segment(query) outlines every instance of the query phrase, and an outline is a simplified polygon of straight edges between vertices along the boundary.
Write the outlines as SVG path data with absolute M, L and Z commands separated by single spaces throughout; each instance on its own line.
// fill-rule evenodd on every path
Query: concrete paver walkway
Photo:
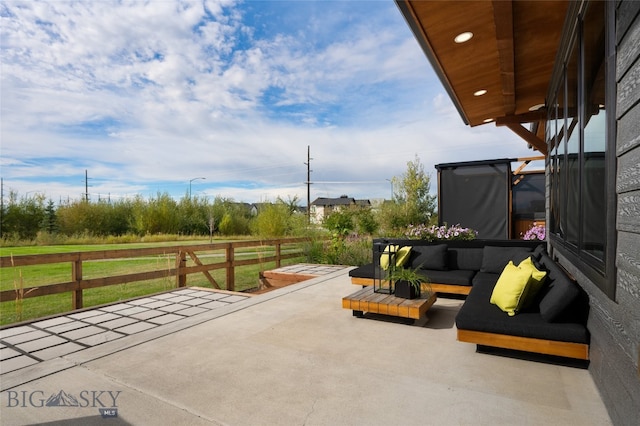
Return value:
M 428 318 L 413 325 L 401 324 L 387 318 L 369 315 L 361 320 L 341 307 L 341 298 L 357 290 L 343 270 L 142 331 L 3 374 L 0 406 L 3 426 L 41 423 L 97 425 L 112 424 L 276 425 L 437 425 L 460 424 L 486 425 L 515 424 L 607 425 L 611 423 L 588 370 L 477 353 L 474 345 L 457 342 L 454 318 L 463 301 L 440 298 L 428 312 Z M 118 415 L 105 422 L 102 416 Z
M 251 296 L 231 293 L 186 288 L 116 304 L 69 314 L 16 327 L 0 330 L 0 375 L 47 360 L 56 358 L 117 339 L 212 310 L 246 299 Z
M 232 303 L 244 300 L 253 294 L 194 288 L 185 288 L 115 304 L 63 315 L 17 327 L 7 328 L 0 330 L 0 375 L 47 360 L 56 358 L 133 334 L 222 307 Z M 343 270 L 345 266 L 309 264 L 304 263 L 280 267 L 271 271 L 281 274 L 300 274 L 312 277 L 321 276 Z

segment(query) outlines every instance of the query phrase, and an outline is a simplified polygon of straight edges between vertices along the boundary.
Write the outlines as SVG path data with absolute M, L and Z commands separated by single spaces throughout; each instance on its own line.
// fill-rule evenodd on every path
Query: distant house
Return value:
M 312 223 L 322 223 L 325 218 L 333 212 L 349 208 L 368 208 L 372 205 L 369 200 L 358 200 L 343 194 L 340 198 L 330 198 L 320 197 L 313 201 L 310 206 L 310 218 Z

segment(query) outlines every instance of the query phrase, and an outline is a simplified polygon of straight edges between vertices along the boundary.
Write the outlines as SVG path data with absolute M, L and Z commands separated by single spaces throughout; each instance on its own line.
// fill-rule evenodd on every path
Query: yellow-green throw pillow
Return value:
M 397 251 L 396 256 L 396 267 L 401 267 L 405 265 L 409 258 L 411 253 L 411 247 L 409 246 L 404 246 Z
M 514 265 L 511 260 L 504 269 L 497 282 L 491 296 L 490 302 L 496 305 L 510 316 L 514 316 L 517 313 L 524 303 L 528 284 L 532 274 L 530 270 L 526 269 L 521 269 Z
M 380 265 L 382 269 L 387 270 L 392 261 L 395 261 L 395 257 L 399 247 L 398 245 L 388 245 L 383 252 L 380 257 Z
M 405 246 L 401 248 L 397 245 L 388 245 L 383 252 L 380 258 L 380 265 L 384 270 L 388 270 L 390 264 L 395 264 L 396 267 L 401 267 L 405 265 L 409 258 L 411 253 L 411 246 Z
M 526 269 L 531 271 L 531 276 L 527 291 L 525 298 L 525 306 L 530 304 L 534 299 L 536 295 L 541 289 L 544 283 L 547 273 L 546 271 L 541 271 L 536 268 L 531 257 L 529 257 L 523 261 L 517 266 L 521 269 Z

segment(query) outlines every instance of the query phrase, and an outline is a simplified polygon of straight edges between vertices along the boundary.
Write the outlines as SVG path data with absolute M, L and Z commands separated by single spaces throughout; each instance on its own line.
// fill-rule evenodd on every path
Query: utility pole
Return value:
M 310 179 L 311 171 L 310 166 L 310 162 L 312 159 L 310 156 L 310 147 L 308 144 L 307 160 L 308 161 L 303 164 L 307 165 L 307 181 L 305 182 L 307 186 L 307 219 L 309 224 L 310 222 L 310 202 L 311 204 L 310 195 L 310 186 L 312 183 Z
M 85 171 L 85 201 L 87 202 L 89 201 L 88 184 L 88 172 L 86 168 Z

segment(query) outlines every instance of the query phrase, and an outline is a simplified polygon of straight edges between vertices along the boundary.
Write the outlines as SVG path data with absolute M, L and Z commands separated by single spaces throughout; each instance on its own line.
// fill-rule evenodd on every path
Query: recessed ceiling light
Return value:
M 474 92 L 474 96 L 481 96 L 487 93 L 487 90 L 483 89 L 481 90 L 477 90 L 479 91 Z
M 465 32 L 458 34 L 454 39 L 455 42 L 459 44 L 462 43 L 469 41 L 473 36 L 473 33 L 471 32 Z
M 529 108 L 529 111 L 536 111 L 544 107 L 545 105 L 543 102 L 542 104 L 538 104 L 534 105 Z
M 494 121 L 494 119 L 492 118 L 488 118 L 482 121 L 485 123 L 489 123 Z

